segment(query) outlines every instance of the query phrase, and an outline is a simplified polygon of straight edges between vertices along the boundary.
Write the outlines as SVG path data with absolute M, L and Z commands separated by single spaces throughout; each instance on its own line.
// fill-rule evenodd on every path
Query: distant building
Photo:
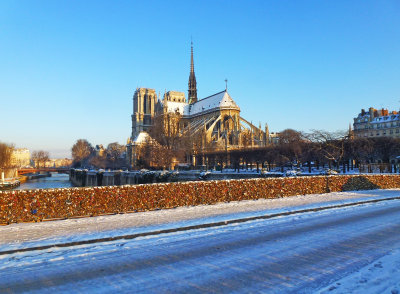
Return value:
M 98 144 L 100 145 L 96 145 L 95 148 L 96 156 L 100 156 L 100 157 L 104 156 L 106 150 L 105 149 L 102 144 Z
M 45 167 L 68 167 L 72 165 L 72 159 L 65 158 L 63 159 L 49 159 L 49 160 L 45 162 Z
M 11 158 L 11 166 L 19 168 L 24 167 L 30 166 L 30 159 L 31 161 L 30 151 L 26 148 L 19 148 L 13 150 Z
M 396 111 L 390 111 L 390 112 L 386 109 L 377 109 L 370 107 L 366 112 L 363 108 L 356 118 L 354 118 L 353 131 L 355 137 L 391 137 L 400 138 L 400 122 L 399 113 Z

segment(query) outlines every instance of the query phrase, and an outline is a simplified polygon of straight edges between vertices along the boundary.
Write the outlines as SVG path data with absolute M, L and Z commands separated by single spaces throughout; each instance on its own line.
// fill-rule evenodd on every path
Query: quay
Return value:
M 21 182 L 19 180 L 15 179 L 9 179 L 0 182 L 0 190 L 7 190 L 15 188 L 19 186 Z
M 96 186 L 132 185 L 139 184 L 159 183 L 166 182 L 180 182 L 206 180 L 218 180 L 263 178 L 267 176 L 260 173 L 254 173 L 218 172 L 206 172 L 197 170 L 191 171 L 151 171 L 147 170 L 135 171 L 111 171 L 97 170 L 75 169 L 70 169 L 70 180 L 73 185 L 77 187 Z M 278 177 L 283 176 L 280 174 L 269 174 L 268 177 Z
M 50 177 L 52 176 L 50 172 L 45 172 L 47 173 L 30 174 L 27 174 L 21 175 L 17 178 L 19 179 L 21 183 L 23 183 L 29 180 L 32 180 L 46 177 Z

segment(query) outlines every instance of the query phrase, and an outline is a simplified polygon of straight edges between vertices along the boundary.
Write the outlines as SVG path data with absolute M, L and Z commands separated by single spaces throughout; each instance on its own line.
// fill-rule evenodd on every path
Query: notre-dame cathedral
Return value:
M 188 84 L 188 99 L 186 100 L 184 92 L 170 91 L 166 92 L 161 101 L 154 89 L 146 88 L 137 88 L 133 96 L 132 134 L 128 142 L 128 149 L 141 144 L 145 139 L 149 137 L 148 132 L 154 124 L 157 117 L 164 116 L 171 114 L 178 114 L 180 118 L 179 123 L 179 132 L 183 134 L 188 133 L 192 136 L 201 135 L 208 146 L 212 146 L 213 150 L 224 149 L 234 149 L 249 146 L 255 147 L 260 146 L 265 146 L 271 143 L 274 138 L 269 133 L 267 124 L 263 130 L 261 126 L 257 127 L 247 120 L 240 116 L 240 109 L 229 94 L 227 89 L 202 99 L 198 99 L 197 94 L 197 88 L 193 56 L 193 44 L 191 44 L 191 51 L 190 72 Z M 131 150 L 130 160 L 133 167 L 135 160 Z

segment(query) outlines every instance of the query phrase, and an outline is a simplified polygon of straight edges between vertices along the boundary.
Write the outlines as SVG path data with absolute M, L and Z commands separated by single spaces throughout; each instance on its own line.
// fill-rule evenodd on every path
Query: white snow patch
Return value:
M 334 282 L 328 286 L 320 290 L 318 293 L 330 293 L 334 294 L 339 293 L 389 293 L 396 294 L 400 293 L 400 249 L 397 249 L 357 271 L 352 274 Z

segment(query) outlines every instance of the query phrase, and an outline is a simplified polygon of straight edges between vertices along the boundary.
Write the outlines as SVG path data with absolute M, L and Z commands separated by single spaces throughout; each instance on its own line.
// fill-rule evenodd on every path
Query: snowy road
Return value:
M 341 293 L 346 291 L 340 280 L 370 265 L 368 272 L 374 276 L 372 272 L 382 270 L 381 258 L 397 252 L 400 247 L 400 200 L 392 200 L 376 203 L 323 211 L 298 214 L 266 220 L 258 220 L 225 226 L 150 236 L 128 240 L 123 240 L 63 248 L 56 248 L 20 253 L 0 255 L 0 293 L 6 292 L 58 293 L 63 292 L 86 293 L 90 292 L 103 293 L 116 292 L 191 293 L 202 292 L 221 293 L 225 292 L 312 293 L 316 292 Z M 374 288 L 374 293 L 399 289 L 400 272 L 394 272 L 392 281 L 380 282 L 381 288 Z M 351 282 L 354 286 L 350 292 L 366 293 L 362 285 L 368 285 L 368 279 L 355 277 Z

